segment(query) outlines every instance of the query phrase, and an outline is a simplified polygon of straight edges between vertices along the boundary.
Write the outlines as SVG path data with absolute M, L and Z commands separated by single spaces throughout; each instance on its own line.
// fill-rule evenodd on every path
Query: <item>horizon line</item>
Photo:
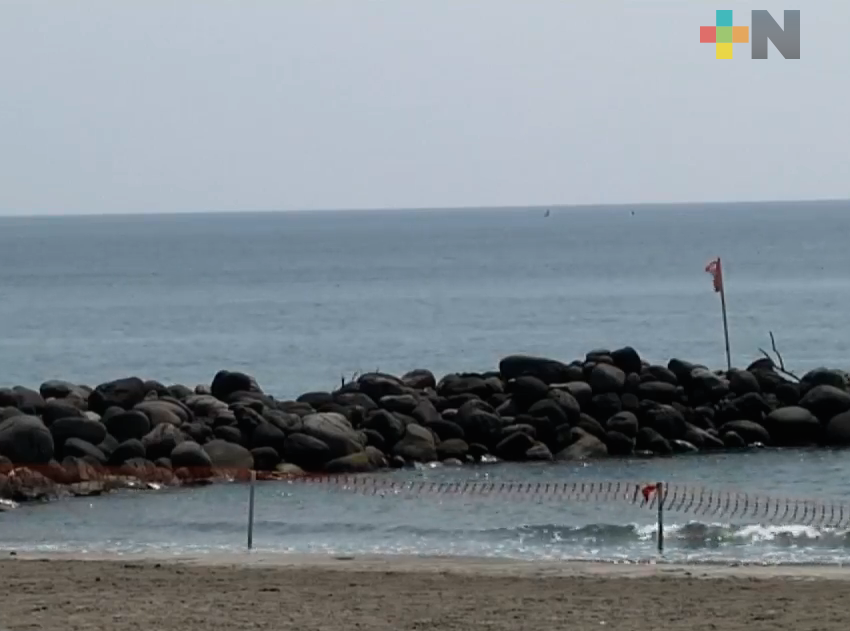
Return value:
M 831 197 L 776 200 L 687 201 L 665 202 L 620 202 L 616 203 L 504 205 L 494 206 L 472 206 L 372 207 L 295 209 L 243 209 L 239 210 L 227 209 L 180 210 L 145 212 L 140 211 L 128 212 L 38 212 L 31 214 L 11 214 L 0 210 L 0 219 L 22 218 L 99 217 L 133 217 L 195 215 L 214 214 L 218 215 L 235 214 L 289 214 L 357 212 L 368 213 L 440 211 L 504 211 L 557 209 L 564 210 L 589 209 L 607 210 L 653 206 L 665 209 L 684 206 L 746 206 L 808 204 L 821 204 L 850 202 L 850 198 Z

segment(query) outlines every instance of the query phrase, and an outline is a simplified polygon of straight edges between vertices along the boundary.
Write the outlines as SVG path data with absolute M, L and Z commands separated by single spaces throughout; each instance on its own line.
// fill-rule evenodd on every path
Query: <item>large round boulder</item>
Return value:
M 454 418 L 454 422 L 463 430 L 465 439 L 470 442 L 483 444 L 489 446 L 494 445 L 501 436 L 501 430 L 505 425 L 501 418 L 493 412 L 491 408 L 477 401 L 470 401 L 460 408 Z
M 430 370 L 424 369 L 415 369 L 404 374 L 401 379 L 402 383 L 406 386 L 418 390 L 423 390 L 427 388 L 434 389 L 436 388 L 436 380 L 434 375 Z
M 217 469 L 248 470 L 252 469 L 254 464 L 253 457 L 248 449 L 240 445 L 219 439 L 215 439 L 203 445 L 203 449 L 209 457 L 213 468 Z
M 823 427 L 814 414 L 806 408 L 794 406 L 776 409 L 764 419 L 764 426 L 770 435 L 774 444 L 782 446 L 806 446 L 816 444 L 822 440 L 823 434 Z
M 175 447 L 186 440 L 179 428 L 173 425 L 165 423 L 155 427 L 141 439 L 146 451 L 147 458 L 150 460 L 169 457 Z
M 559 461 L 576 461 L 592 459 L 603 458 L 609 455 L 608 449 L 605 443 L 598 438 L 578 428 L 572 430 L 574 440 L 569 446 L 555 454 L 555 459 Z
M 844 412 L 850 411 L 850 394 L 844 390 L 831 385 L 818 385 L 811 388 L 802 398 L 799 403 L 800 406 L 810 411 L 823 422 L 826 422 L 835 416 Z
M 364 428 L 373 430 L 379 433 L 383 438 L 386 446 L 391 447 L 395 445 L 405 434 L 405 424 L 397 417 L 387 410 L 377 410 L 368 413 L 363 425 Z
M 588 381 L 594 393 L 597 394 L 620 393 L 624 388 L 626 380 L 626 374 L 619 368 L 612 365 L 600 363 L 594 366 L 590 373 Z
M 843 447 L 850 446 L 850 412 L 844 412 L 833 417 L 827 424 L 825 430 L 825 441 L 827 445 L 834 446 L 839 446 Z
M 169 423 L 174 425 L 178 425 L 193 421 L 192 416 L 188 408 L 177 403 L 166 400 L 153 400 L 149 401 L 145 401 L 135 406 L 135 409 L 140 411 L 147 415 L 151 422 L 151 426 L 155 426 L 163 423 Z
M 107 429 L 103 424 L 85 417 L 69 417 L 65 418 L 61 418 L 53 422 L 49 428 L 56 445 L 60 445 L 70 438 L 76 438 L 87 441 L 93 445 L 97 445 L 103 441 L 107 434 Z
M 303 420 L 303 433 L 318 439 L 325 443 L 330 450 L 331 459 L 337 458 L 362 451 L 365 446 L 360 436 L 353 428 L 348 420 L 340 414 L 334 413 L 316 413 L 305 416 Z
M 437 460 L 436 444 L 432 432 L 428 429 L 414 423 L 407 425 L 405 433 L 401 440 L 396 443 L 392 451 L 394 455 L 402 457 L 407 461 L 422 462 L 428 462 Z
M 174 468 L 205 469 L 212 467 L 213 462 L 209 454 L 198 443 L 187 440 L 177 445 L 172 451 L 169 457 Z
M 262 391 L 254 378 L 244 373 L 221 370 L 214 377 L 210 387 L 210 391 L 213 397 L 221 401 L 228 401 L 233 394 L 239 392 L 252 392 L 261 394 Z
M 530 376 L 535 377 L 547 384 L 558 383 L 565 383 L 572 380 L 575 374 L 567 364 L 551 359 L 521 355 L 512 355 L 500 360 L 499 371 L 504 379 L 509 380 L 524 376 Z
M 772 439 L 770 433 L 760 424 L 756 422 L 748 420 L 737 420 L 728 422 L 721 426 L 719 432 L 722 436 L 728 432 L 733 432 L 742 438 L 747 444 L 760 443 L 767 445 L 772 445 Z
M 43 464 L 49 462 L 54 454 L 54 440 L 49 430 L 39 418 L 30 416 L 19 415 L 0 422 L 0 456 L 4 456 L 17 464 Z
M 642 361 L 640 355 L 634 348 L 628 346 L 613 351 L 611 355 L 614 365 L 627 374 L 636 373 L 640 373 L 642 369 Z
M 149 417 L 143 412 L 139 410 L 131 410 L 105 415 L 103 422 L 109 434 L 110 434 L 122 442 L 134 438 L 140 439 L 148 433 L 151 429 L 151 423 Z
M 376 373 L 367 373 L 360 376 L 357 381 L 359 391 L 367 395 L 371 400 L 376 402 L 385 396 L 396 395 L 400 395 L 405 393 L 405 385 L 397 377 L 387 374 L 375 372 Z
M 144 382 L 136 376 L 107 382 L 99 385 L 91 392 L 88 398 L 88 406 L 90 410 L 102 415 L 110 407 L 114 406 L 129 410 L 144 400 L 146 393 Z
M 301 433 L 294 433 L 287 437 L 284 444 L 283 457 L 286 462 L 294 464 L 308 471 L 320 470 L 331 458 L 331 451 L 327 444 L 317 438 Z

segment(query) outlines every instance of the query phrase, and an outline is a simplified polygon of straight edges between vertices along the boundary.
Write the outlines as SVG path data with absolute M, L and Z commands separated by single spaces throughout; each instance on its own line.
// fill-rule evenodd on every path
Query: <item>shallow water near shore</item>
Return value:
M 260 482 L 256 487 L 254 546 L 257 551 L 298 553 L 439 555 L 510 558 L 532 560 L 643 560 L 655 558 L 655 510 L 617 501 L 544 500 L 518 501 L 497 497 L 478 497 L 363 495 L 344 490 L 292 485 L 285 482 Z M 41 505 L 31 505 L 0 515 L 0 546 L 7 550 L 46 552 L 99 552 L 178 555 L 244 551 L 246 544 L 249 487 L 245 484 L 225 484 L 193 489 L 124 492 L 102 497 L 67 500 Z M 550 482 L 569 480 L 644 483 L 657 482 L 706 484 L 718 490 L 755 492 L 781 498 L 795 488 L 794 499 L 838 500 L 850 504 L 850 491 L 845 484 L 850 468 L 847 451 L 757 451 L 739 454 L 707 455 L 650 461 L 636 460 L 578 465 L 484 465 L 475 467 L 423 469 L 386 474 L 396 480 Z M 719 520 L 694 521 L 693 516 L 666 512 L 664 560 L 675 562 L 718 561 L 825 564 L 850 563 L 850 539 L 845 532 L 800 525 L 766 525 L 751 521 Z
M 372 212 L 59 218 L 0 218 L 0 386 L 19 384 L 35 387 L 51 377 L 92 384 L 128 375 L 189 384 L 208 383 L 219 368 L 249 371 L 269 393 L 281 398 L 338 386 L 341 374 L 379 369 L 397 374 L 420 366 L 438 373 L 494 369 L 503 355 L 524 352 L 571 360 L 593 348 L 632 345 L 653 363 L 679 357 L 717 367 L 725 363 L 718 298 L 704 269 L 709 258 L 724 257 L 733 361 L 743 367 L 769 345 L 768 330 L 774 330 L 788 368 L 801 373 L 818 366 L 850 368 L 850 339 L 843 331 L 843 316 L 850 308 L 850 259 L 845 242 L 850 230 L 850 202 L 557 209 L 545 218 L 541 210 Z M 267 483 L 257 485 L 256 549 L 295 552 L 445 554 L 541 559 L 634 559 L 654 556 L 654 512 L 627 505 L 444 498 L 380 498 Z M 244 549 L 248 487 L 223 484 L 203 489 L 132 492 L 32 506 L 0 514 L 0 545 L 8 549 L 185 553 Z M 608 480 L 648 483 L 681 480 L 723 490 L 759 491 L 773 496 L 850 500 L 850 452 L 765 451 L 752 453 L 596 463 L 585 466 L 492 466 L 393 473 L 401 479 Z M 793 524 L 782 527 L 709 520 L 691 524 L 687 515 L 668 514 L 666 557 L 675 560 L 757 560 L 816 563 L 850 561 L 846 534 Z

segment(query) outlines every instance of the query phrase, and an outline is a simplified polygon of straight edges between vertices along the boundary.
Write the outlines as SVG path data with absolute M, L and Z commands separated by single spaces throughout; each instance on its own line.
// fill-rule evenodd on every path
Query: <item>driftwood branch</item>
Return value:
M 784 360 L 776 344 L 775 337 L 772 331 L 769 331 L 769 334 L 771 342 L 771 347 L 778 361 L 778 365 L 766 351 L 760 348 L 759 351 L 774 364 L 776 371 L 795 380 L 795 381 L 799 382 L 800 378 L 795 374 L 785 368 Z

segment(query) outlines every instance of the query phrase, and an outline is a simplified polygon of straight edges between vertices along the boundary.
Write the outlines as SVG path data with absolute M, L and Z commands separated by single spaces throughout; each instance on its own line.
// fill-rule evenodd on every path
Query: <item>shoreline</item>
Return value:
M 844 602 L 850 571 L 813 567 L 721 567 L 705 565 L 562 563 L 407 557 L 365 557 L 342 561 L 326 557 L 241 554 L 201 559 L 190 557 L 169 560 L 116 558 L 110 560 L 58 555 L 0 559 L 7 597 L 0 611 L 0 628 L 37 630 L 128 631 L 144 628 L 177 631 L 244 628 L 263 629 L 297 628 L 306 631 L 346 629 L 393 631 L 418 629 L 512 631 L 564 628 L 585 631 L 602 627 L 635 631 L 716 631 L 774 631 L 779 628 L 837 631 L 847 628 Z

